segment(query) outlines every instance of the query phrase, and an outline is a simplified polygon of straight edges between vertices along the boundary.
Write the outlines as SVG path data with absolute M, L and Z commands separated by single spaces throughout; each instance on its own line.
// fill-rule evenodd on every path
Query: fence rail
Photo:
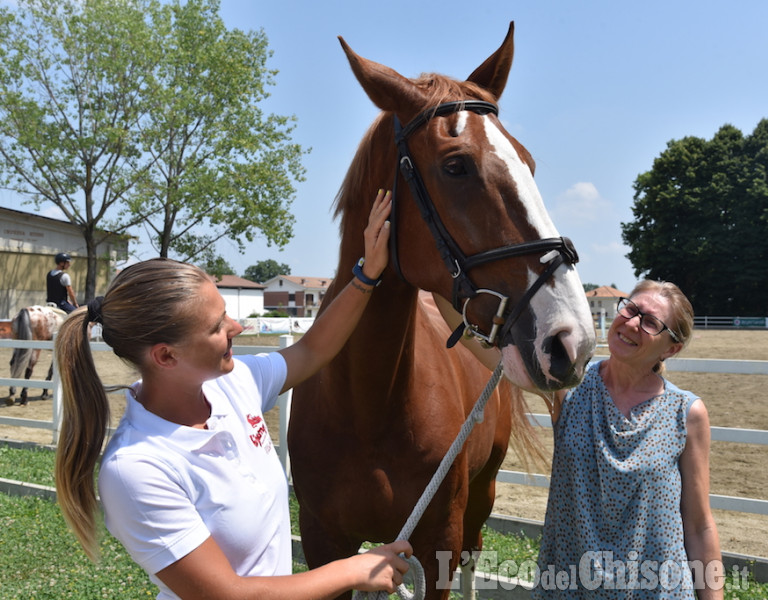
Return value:
M 54 364 L 53 379 L 49 381 L 0 378 L 0 387 L 12 385 L 19 387 L 26 386 L 53 390 L 52 411 L 52 421 L 47 421 L 9 417 L 0 417 L 0 425 L 38 428 L 52 430 L 52 443 L 57 444 L 61 417 L 61 392 L 58 372 Z M 768 375 L 768 361 L 747 361 L 720 359 L 672 358 L 667 361 L 667 370 L 672 371 Z M 713 508 L 768 516 L 768 500 L 710 494 L 710 503 Z M 712 440 L 768 446 L 768 431 L 751 429 L 711 427 Z M 497 482 L 549 488 L 549 477 L 545 475 L 503 470 L 497 476 Z M 279 440 L 287 440 L 288 417 L 290 413 L 291 390 L 279 396 Z M 292 344 L 293 338 L 289 335 L 281 335 L 280 346 L 233 346 L 233 353 L 240 354 L 270 352 Z M 53 342 L 29 341 L 0 339 L 0 347 L 53 349 Z M 286 473 L 290 473 L 290 462 L 286 443 L 280 443 L 276 448 Z M 551 417 L 546 414 L 530 414 L 529 419 L 534 425 L 551 428 Z M 91 342 L 92 351 L 111 351 L 110 347 L 102 342 Z M 605 358 L 598 356 L 594 360 Z
M 768 317 L 750 317 L 728 316 L 700 316 L 694 318 L 694 326 L 698 328 L 727 329 L 764 329 L 768 328 Z

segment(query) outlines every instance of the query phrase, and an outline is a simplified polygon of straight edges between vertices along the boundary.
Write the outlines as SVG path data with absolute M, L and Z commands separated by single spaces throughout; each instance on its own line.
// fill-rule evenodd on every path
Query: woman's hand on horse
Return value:
M 371 279 L 378 279 L 388 262 L 388 243 L 390 232 L 390 224 L 388 220 L 391 210 L 391 192 L 381 189 L 378 193 L 374 201 L 364 233 L 365 247 L 365 261 L 362 267 L 363 274 Z

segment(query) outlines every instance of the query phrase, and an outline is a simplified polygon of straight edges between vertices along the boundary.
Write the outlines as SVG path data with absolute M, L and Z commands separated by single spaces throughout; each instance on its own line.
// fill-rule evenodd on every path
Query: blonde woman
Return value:
M 354 328 L 387 262 L 390 193 L 378 192 L 364 233 L 366 258 L 363 267 L 306 334 L 290 348 L 258 356 L 233 357 L 232 340 L 243 328 L 225 313 L 225 303 L 211 279 L 197 267 L 165 259 L 151 260 L 125 268 L 115 279 L 106 294 L 70 316 L 55 342 L 64 390 L 64 418 L 57 456 L 56 481 L 62 512 L 88 554 L 94 558 L 97 547 L 95 517 L 97 506 L 93 477 L 108 422 L 107 399 L 90 354 L 86 332 L 90 322 L 102 323 L 103 337 L 117 355 L 135 365 L 142 378 L 128 389 L 126 411 L 103 456 L 99 476 L 99 490 L 108 530 L 119 539 L 160 590 L 157 598 L 306 599 L 334 597 L 349 589 L 394 591 L 408 565 L 400 555 L 413 552 L 407 542 L 398 542 L 304 573 L 292 575 L 291 544 L 286 479 L 264 423 L 263 413 L 274 405 L 278 396 L 316 371 L 338 352 Z

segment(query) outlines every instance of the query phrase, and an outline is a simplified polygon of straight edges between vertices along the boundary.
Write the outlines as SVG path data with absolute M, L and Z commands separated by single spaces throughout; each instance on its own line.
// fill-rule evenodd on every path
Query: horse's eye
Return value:
M 461 176 L 467 173 L 466 167 L 463 159 L 458 157 L 454 157 L 449 159 L 444 162 L 443 168 L 446 173 L 451 176 Z

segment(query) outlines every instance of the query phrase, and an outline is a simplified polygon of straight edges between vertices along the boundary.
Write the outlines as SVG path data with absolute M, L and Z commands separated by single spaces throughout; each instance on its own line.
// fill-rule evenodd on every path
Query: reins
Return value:
M 397 537 L 395 541 L 408 540 L 443 481 L 475 425 L 483 421 L 485 406 L 498 385 L 503 373 L 503 367 L 500 361 L 495 369 L 484 389 L 441 462 Z M 426 585 L 423 568 L 415 556 L 411 556 L 408 560 L 413 573 L 414 589 L 412 594 L 402 583 L 398 588 L 396 593 L 403 600 L 424 600 Z M 385 592 L 370 593 L 357 591 L 354 596 L 353 600 L 386 600 L 389 595 Z

